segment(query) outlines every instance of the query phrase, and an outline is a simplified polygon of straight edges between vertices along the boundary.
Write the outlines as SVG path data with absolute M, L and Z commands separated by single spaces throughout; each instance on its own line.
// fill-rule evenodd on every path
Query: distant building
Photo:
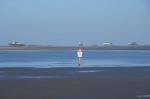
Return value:
M 139 45 L 135 42 L 132 42 L 127 45 L 131 46 L 135 46 Z
M 10 41 L 9 46 L 16 47 L 26 46 L 25 45 L 25 44 L 17 42 L 11 42 Z
M 85 46 L 84 45 L 83 43 L 79 42 L 78 46 L 81 47 Z
M 112 43 L 108 42 L 105 42 L 104 41 L 103 46 L 112 46 Z

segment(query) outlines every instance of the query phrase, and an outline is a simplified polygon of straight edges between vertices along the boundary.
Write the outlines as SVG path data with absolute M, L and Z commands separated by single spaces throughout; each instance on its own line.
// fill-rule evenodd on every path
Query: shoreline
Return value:
M 62 50 L 76 50 L 79 48 L 76 46 L 26 46 L 16 47 L 4 46 L 2 47 L 1 45 L 0 50 L 1 51 L 6 51 L 21 50 L 57 50 L 55 51 L 59 50 L 57 51 Z M 150 50 L 150 45 L 146 45 L 148 46 L 103 46 L 95 47 L 89 46 L 81 47 L 85 50 Z

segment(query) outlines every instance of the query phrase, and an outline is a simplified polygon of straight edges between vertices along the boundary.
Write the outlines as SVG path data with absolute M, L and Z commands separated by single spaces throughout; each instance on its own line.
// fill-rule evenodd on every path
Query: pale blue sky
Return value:
M 4 45 L 11 41 L 16 41 L 23 42 L 29 44 L 34 44 L 57 45 L 77 45 L 79 41 L 83 42 L 86 45 L 96 44 L 100 44 L 106 41 L 111 42 L 115 44 L 126 44 L 129 42 L 135 41 L 142 44 L 150 44 L 150 0 L 0 0 L 0 45 Z

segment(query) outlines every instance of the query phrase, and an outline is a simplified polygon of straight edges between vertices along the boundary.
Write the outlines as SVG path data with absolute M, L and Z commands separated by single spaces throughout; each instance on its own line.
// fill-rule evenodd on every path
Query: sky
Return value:
M 104 42 L 111 42 L 117 45 L 124 45 L 130 42 L 136 42 L 140 44 L 150 44 L 150 1 L 148 0 L 0 0 L 0 45 L 5 45 L 12 41 L 16 41 L 28 44 L 32 44 L 55 45 L 78 45 L 78 42 L 82 42 L 85 45 L 91 45 L 95 44 L 100 45 Z

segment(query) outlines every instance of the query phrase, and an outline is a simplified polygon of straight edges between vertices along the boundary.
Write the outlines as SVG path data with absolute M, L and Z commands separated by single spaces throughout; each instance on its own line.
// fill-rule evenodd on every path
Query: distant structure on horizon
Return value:
M 9 46 L 14 47 L 18 47 L 25 46 L 25 44 L 17 42 L 11 42 L 10 41 Z
M 131 46 L 137 46 L 139 45 L 135 42 L 132 42 L 127 45 Z
M 83 43 L 79 42 L 78 45 L 79 47 L 83 47 L 85 45 Z
M 114 45 L 110 42 L 105 42 L 104 41 L 103 46 L 111 46 Z

